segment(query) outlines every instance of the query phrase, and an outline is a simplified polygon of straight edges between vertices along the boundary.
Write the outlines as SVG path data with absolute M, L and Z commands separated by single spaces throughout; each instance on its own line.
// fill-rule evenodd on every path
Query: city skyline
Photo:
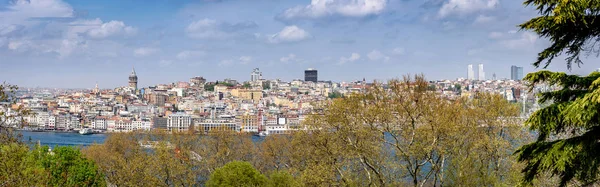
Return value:
M 202 76 L 210 80 L 234 79 L 244 81 L 253 68 L 260 68 L 265 79 L 303 79 L 303 70 L 311 67 L 319 69 L 319 80 L 345 81 L 401 78 L 405 74 L 424 73 L 429 80 L 464 78 L 464 66 L 468 64 L 485 64 L 488 74 L 496 74 L 498 78 L 510 78 L 509 65 L 524 67 L 524 73 L 535 71 L 531 65 L 537 52 L 549 43 L 532 33 L 518 31 L 516 25 L 537 14 L 533 8 L 524 8 L 519 1 L 476 0 L 469 4 L 462 4 L 458 0 L 429 1 L 369 0 L 350 1 L 344 0 L 331 0 L 327 5 L 319 1 L 281 1 L 259 0 L 253 1 L 233 0 L 211 1 L 135 1 L 127 2 L 117 1 L 31 0 L 0 0 L 0 54 L 3 58 L 0 62 L 0 80 L 26 87 L 91 88 L 98 82 L 101 88 L 127 86 L 121 79 L 135 66 L 140 79 L 139 88 L 166 82 L 186 81 L 189 77 Z M 574 66 L 571 73 L 586 74 L 598 67 L 585 58 L 582 67 Z M 549 69 L 561 71 L 567 70 L 562 56 Z

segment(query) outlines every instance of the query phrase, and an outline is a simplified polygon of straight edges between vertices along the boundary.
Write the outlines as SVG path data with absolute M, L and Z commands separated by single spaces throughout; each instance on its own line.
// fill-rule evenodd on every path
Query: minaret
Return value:
M 94 94 L 98 94 L 99 93 L 99 89 L 97 81 L 94 89 L 94 91 L 93 89 Z
M 137 91 L 137 82 L 138 78 L 137 76 L 134 68 L 132 68 L 132 71 L 130 75 L 129 76 L 129 87 L 130 87 L 135 91 Z

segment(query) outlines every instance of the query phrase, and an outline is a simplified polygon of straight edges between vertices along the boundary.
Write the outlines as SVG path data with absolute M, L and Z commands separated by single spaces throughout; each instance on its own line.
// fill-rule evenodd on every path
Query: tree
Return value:
M 103 175 L 93 161 L 87 159 L 80 153 L 79 148 L 63 146 L 57 146 L 52 152 L 48 152 L 48 146 L 42 146 L 44 147 L 39 147 L 30 154 L 42 168 L 49 172 L 48 185 L 53 186 L 105 186 L 105 183 Z
M 328 94 L 328 98 L 332 99 L 337 98 L 342 98 L 343 96 L 343 94 L 337 91 L 333 91 L 335 92 L 332 92 Z
M 569 56 L 566 59 L 568 68 L 571 68 L 572 63 L 581 64 L 580 53 L 586 51 L 592 53 L 596 53 L 600 52 L 597 43 L 600 39 L 600 22 L 598 22 L 600 11 L 600 2 L 595 0 L 566 1 L 546 0 L 527 0 L 523 3 L 528 6 L 535 6 L 541 16 L 533 18 L 518 26 L 522 29 L 532 31 L 543 37 L 547 38 L 551 41 L 551 45 L 538 54 L 538 59 L 532 64 L 536 67 L 539 67 L 541 63 L 545 63 L 543 67 L 547 67 L 552 61 L 556 57 L 560 56 L 563 52 Z
M 261 186 L 267 184 L 267 178 L 254 168 L 251 164 L 247 162 L 238 161 L 234 161 L 226 164 L 222 167 L 215 170 L 211 175 L 209 180 L 207 181 L 206 186 L 210 187 L 233 186 Z
M 16 85 L 12 85 L 4 83 L 0 84 L 0 144 L 20 142 L 21 134 L 14 131 L 14 127 L 21 127 L 26 124 L 25 117 L 31 115 L 31 111 L 27 109 L 22 105 L 17 105 L 17 99 L 15 95 L 18 88 Z
M 252 87 L 250 83 L 249 82 L 245 82 L 242 87 L 246 89 L 250 89 Z
M 569 183 L 582 183 L 579 185 L 586 185 L 597 182 L 600 164 L 598 155 L 600 146 L 598 142 L 599 138 L 596 134 L 600 131 L 598 114 L 600 93 L 600 73 L 594 72 L 587 76 L 568 75 L 561 72 L 540 71 L 526 75 L 525 79 L 528 83 L 529 90 L 533 91 L 537 85 L 543 84 L 560 87 L 558 90 L 540 93 L 539 103 L 552 102 L 550 105 L 533 113 L 525 123 L 532 130 L 538 133 L 537 140 L 518 149 L 515 153 L 520 161 L 525 163 L 524 174 L 524 183 L 530 184 L 538 177 L 548 172 L 560 177 L 560 185 L 565 186 Z M 578 65 L 582 63 L 580 56 L 582 52 L 598 54 L 599 50 L 596 44 L 600 39 L 600 24 L 599 20 L 600 6 L 600 1 L 592 0 L 570 1 L 540 0 L 525 0 L 526 5 L 535 6 L 541 15 L 530 20 L 520 25 L 521 29 L 532 31 L 550 40 L 551 45 L 539 53 L 537 60 L 532 64 L 536 67 L 540 67 L 542 63 L 544 68 L 548 66 L 555 57 L 566 54 L 567 67 L 570 69 L 573 63 Z
M 41 147 L 37 146 L 32 150 L 22 144 L 12 143 L 0 146 L 0 176 L 0 186 L 106 186 L 103 176 L 94 162 L 85 158 L 79 151 L 79 149 L 72 147 L 57 147 L 50 153 L 47 146 Z
M 205 91 L 214 91 L 215 84 L 206 84 L 204 87 Z
M 600 96 L 600 72 L 593 72 L 587 76 L 568 75 L 562 72 L 539 71 L 541 72 L 531 73 L 526 76 L 525 80 L 530 82 L 529 89 L 533 90 L 535 84 L 546 83 L 552 86 L 560 86 L 559 90 L 540 93 L 540 104 L 552 100 L 552 104 L 533 113 L 525 123 L 532 129 L 539 133 L 536 141 L 520 148 L 516 153 L 520 162 L 525 162 L 526 166 L 523 171 L 525 175 L 524 182 L 531 183 L 540 173 L 549 172 L 561 177 L 560 185 L 565 186 L 574 179 L 585 184 L 597 182 L 600 164 L 600 160 L 597 156 L 600 152 L 600 137 L 596 134 L 600 133 L 600 121 L 599 114 L 600 104 L 598 100 Z
M 269 175 L 269 179 L 266 186 L 269 187 L 298 187 L 302 185 L 289 173 L 285 171 L 277 171 L 275 172 L 274 172 Z
M 270 82 L 263 82 L 262 86 L 263 90 L 270 90 L 271 88 Z
M 459 84 L 455 84 L 455 89 L 459 94 L 462 93 L 462 86 Z

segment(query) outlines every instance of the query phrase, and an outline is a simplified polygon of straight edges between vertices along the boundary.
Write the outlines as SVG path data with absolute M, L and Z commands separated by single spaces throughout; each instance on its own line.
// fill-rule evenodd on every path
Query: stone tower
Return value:
M 134 68 L 132 68 L 132 71 L 130 75 L 129 76 L 129 88 L 130 86 L 133 90 L 137 91 L 138 76 L 137 78 L 137 76 Z

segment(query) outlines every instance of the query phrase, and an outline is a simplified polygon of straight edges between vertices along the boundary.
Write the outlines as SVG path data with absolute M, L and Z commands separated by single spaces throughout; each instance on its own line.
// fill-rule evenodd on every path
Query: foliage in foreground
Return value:
M 530 134 L 520 125 L 518 118 L 518 108 L 497 95 L 481 93 L 470 99 L 460 98 L 450 99 L 441 97 L 427 89 L 428 83 L 421 75 L 388 82 L 386 90 L 379 82 L 363 93 L 355 94 L 317 106 L 317 111 L 303 122 L 309 130 L 296 132 L 288 135 L 270 136 L 262 141 L 253 141 L 250 135 L 237 133 L 224 129 L 211 130 L 208 136 L 185 133 L 168 134 L 163 132 L 111 134 L 104 144 L 91 146 L 83 150 L 86 157 L 95 161 L 109 183 L 119 186 L 195 186 L 205 184 L 214 184 L 215 178 L 239 178 L 234 176 L 250 173 L 252 180 L 257 179 L 261 185 L 282 186 L 473 186 L 517 185 L 521 175 L 522 165 L 518 164 L 512 153 L 517 147 L 529 141 Z M 154 142 L 155 148 L 149 151 L 138 145 L 145 142 Z M 540 185 L 552 183 L 545 180 L 534 183 Z M 249 166 L 256 168 L 259 172 L 245 172 L 251 170 Z M 261 174 L 268 174 L 268 179 L 264 179 Z
M 530 129 L 540 134 L 535 142 L 522 146 L 516 153 L 518 159 L 526 165 L 523 171 L 524 175 L 524 184 L 531 184 L 537 180 L 543 180 L 545 173 L 560 177 L 560 186 L 565 186 L 571 184 L 585 186 L 593 184 L 597 185 L 600 178 L 600 147 L 598 134 L 600 130 L 600 73 L 593 72 L 587 76 L 571 75 L 561 72 L 551 72 L 546 70 L 528 74 L 525 79 L 529 84 L 530 91 L 537 86 L 553 86 L 559 89 L 540 93 L 539 103 L 547 102 L 551 104 L 536 112 L 526 122 Z M 536 8 L 539 12 L 540 16 L 531 19 L 519 25 L 521 29 L 534 32 L 540 36 L 549 39 L 550 45 L 538 54 L 537 60 L 532 64 L 536 67 L 548 67 L 554 58 L 566 55 L 567 68 L 571 68 L 572 64 L 582 65 L 581 55 L 598 55 L 600 51 L 597 44 L 600 39 L 600 1 L 596 0 L 559 1 L 555 0 L 526 0 L 525 4 Z
M 94 163 L 94 162 L 83 157 L 78 148 L 72 147 L 58 147 L 50 153 L 47 146 L 37 147 L 31 151 L 26 145 L 15 143 L 6 144 L 0 145 L 0 186 L 106 186 L 103 176 Z
M 267 178 L 263 175 L 257 170 L 249 163 L 240 161 L 234 161 L 224 165 L 224 166 L 215 170 L 211 175 L 209 180 L 207 181 L 206 186 L 210 187 L 231 186 L 262 186 L 266 184 Z

